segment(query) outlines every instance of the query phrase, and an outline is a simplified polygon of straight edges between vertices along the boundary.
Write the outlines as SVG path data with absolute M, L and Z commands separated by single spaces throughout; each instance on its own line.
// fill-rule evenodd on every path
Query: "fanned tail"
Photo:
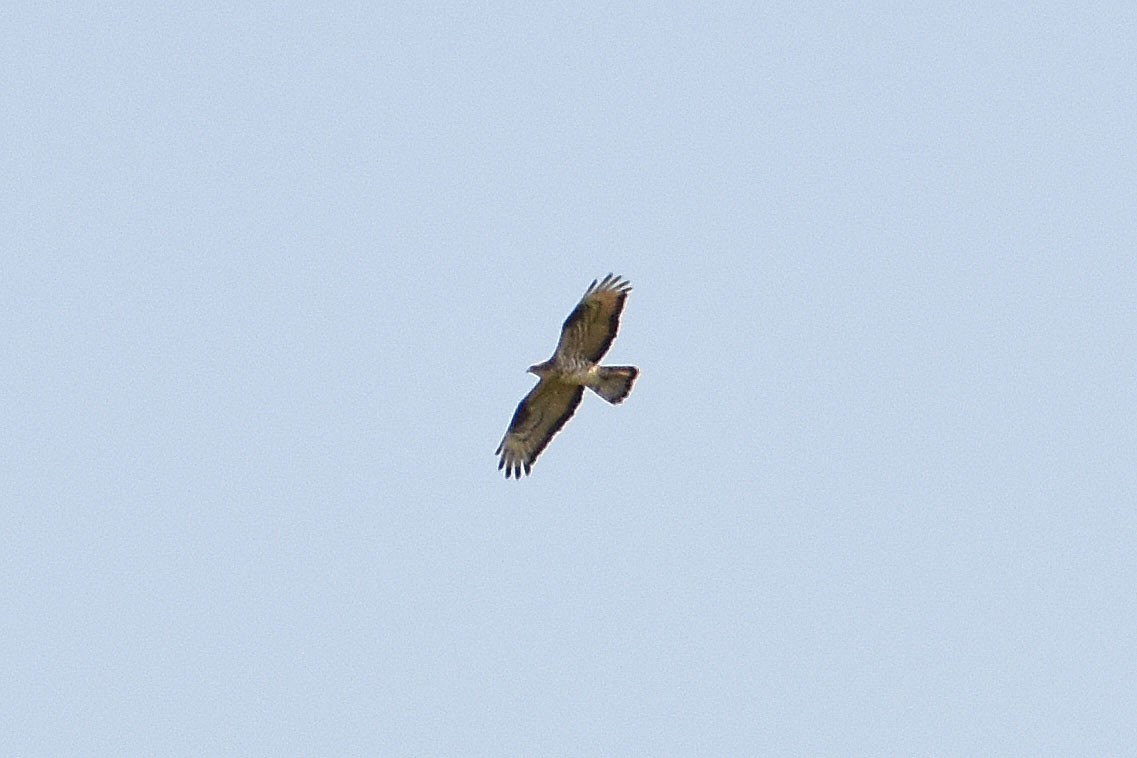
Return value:
M 595 392 L 611 404 L 619 404 L 628 396 L 639 373 L 637 368 L 632 366 L 617 366 L 613 367 L 598 367 L 598 381 L 595 386 L 591 387 Z

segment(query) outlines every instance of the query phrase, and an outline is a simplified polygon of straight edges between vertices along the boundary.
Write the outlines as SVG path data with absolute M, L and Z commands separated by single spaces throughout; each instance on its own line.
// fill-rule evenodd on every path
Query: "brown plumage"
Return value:
M 632 366 L 602 367 L 597 363 L 609 349 L 618 331 L 620 315 L 631 285 L 620 277 L 608 274 L 604 279 L 592 282 L 582 299 L 565 321 L 554 355 L 543 363 L 529 367 L 528 371 L 537 375 L 541 379 L 518 405 L 507 431 L 494 454 L 500 454 L 499 470 L 504 468 L 507 478 L 529 474 L 534 462 L 553 437 L 571 417 L 580 403 L 586 386 L 611 403 L 618 404 L 628 396 L 638 375 L 638 369 Z

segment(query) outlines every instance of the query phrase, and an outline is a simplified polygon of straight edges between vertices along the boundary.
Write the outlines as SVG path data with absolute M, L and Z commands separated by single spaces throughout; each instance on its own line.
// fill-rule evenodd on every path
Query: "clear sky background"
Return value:
M 0 34 L 3 151 L 0 406 L 0 752 L 6 755 L 1106 755 L 1137 746 L 1137 13 L 1131 4 L 636 4 L 70 3 L 14 4 Z M 523 482 L 504 481 L 492 453 L 566 316 L 591 280 L 612 270 L 634 283 L 610 360 L 642 368 L 634 393 L 617 408 L 591 394 Z

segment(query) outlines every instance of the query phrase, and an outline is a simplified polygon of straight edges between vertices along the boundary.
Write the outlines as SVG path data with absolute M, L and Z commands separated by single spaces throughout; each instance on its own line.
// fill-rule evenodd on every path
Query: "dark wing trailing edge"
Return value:
M 619 327 L 619 319 L 628 293 L 632 288 L 628 281 L 610 273 L 600 281 L 594 280 L 579 303 L 564 322 L 560 339 L 554 354 L 554 361 L 559 363 L 583 360 L 592 363 L 598 362 L 611 346 Z
M 507 431 L 494 454 L 500 454 L 499 470 L 504 468 L 506 478 L 520 478 L 523 472 L 528 475 L 534 462 L 553 437 L 574 413 L 582 398 L 584 387 L 545 378 L 540 381 L 518 405 Z

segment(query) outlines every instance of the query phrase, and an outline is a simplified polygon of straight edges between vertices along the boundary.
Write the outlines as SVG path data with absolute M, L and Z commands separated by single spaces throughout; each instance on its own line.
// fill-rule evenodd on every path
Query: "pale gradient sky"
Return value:
M 16 2 L 0 32 L 3 152 L 0 387 L 0 754 L 24 756 L 423 755 L 1118 755 L 1137 746 L 1137 9 L 1128 4 L 469 4 Z M 612 270 L 634 283 L 611 360 L 642 368 L 634 393 L 615 409 L 591 395 L 523 482 L 504 481 L 492 455 L 517 402 L 534 382 L 524 368 L 550 355 L 562 321 L 591 280 Z

